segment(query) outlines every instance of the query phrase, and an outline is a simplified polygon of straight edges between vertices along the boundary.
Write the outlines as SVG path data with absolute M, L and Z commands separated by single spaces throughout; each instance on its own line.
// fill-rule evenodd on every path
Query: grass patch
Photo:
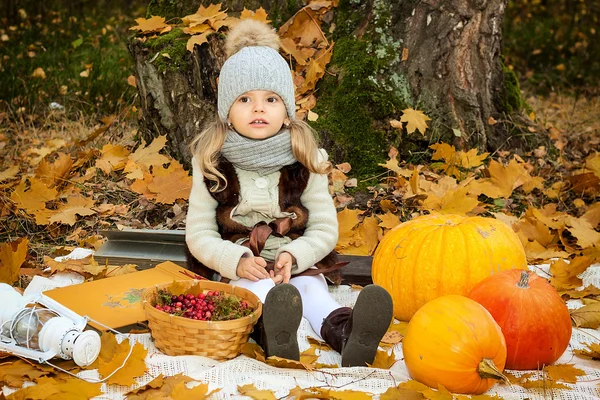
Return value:
M 130 34 L 128 30 L 134 23 L 134 18 L 144 11 L 123 13 L 116 9 L 106 10 L 88 10 L 82 15 L 70 15 L 63 9 L 56 11 L 49 11 L 47 15 L 29 15 L 24 9 L 14 21 L 3 20 L 0 24 L 0 88 L 0 99 L 14 113 L 43 113 L 49 110 L 49 105 L 54 102 L 64 107 L 67 112 L 81 112 L 88 115 L 118 112 L 126 103 L 131 103 L 137 90 L 126 82 L 134 70 L 133 61 L 125 45 Z

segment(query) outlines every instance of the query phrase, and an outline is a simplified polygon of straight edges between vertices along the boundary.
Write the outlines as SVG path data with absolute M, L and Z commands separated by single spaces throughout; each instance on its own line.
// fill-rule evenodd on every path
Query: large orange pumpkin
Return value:
M 481 394 L 495 384 L 498 379 L 507 380 L 502 374 L 506 359 L 506 345 L 500 328 L 488 311 L 476 302 L 466 297 L 457 295 L 447 295 L 432 300 L 418 310 L 409 323 L 403 342 L 403 354 L 408 371 L 412 378 L 424 384 L 437 389 L 440 384 L 451 392 L 469 394 Z
M 507 368 L 519 370 L 536 370 L 553 363 L 561 356 L 566 349 L 570 341 L 572 330 L 572 325 L 569 312 L 565 304 L 555 289 L 544 279 L 531 271 L 511 270 L 499 273 L 487 278 L 474 287 L 468 296 L 482 305 L 489 311 L 501 328 L 507 344 Z
M 526 269 L 527 265 L 524 249 L 519 239 L 509 226 L 496 219 L 480 217 L 464 217 L 456 215 L 426 215 L 401 224 L 387 233 L 379 245 L 374 257 L 372 267 L 372 276 L 373 282 L 385 288 L 392 296 L 394 304 L 394 315 L 397 319 L 408 321 L 417 310 L 428 301 L 445 294 L 457 294 L 466 296 L 477 283 L 494 273 L 509 269 Z

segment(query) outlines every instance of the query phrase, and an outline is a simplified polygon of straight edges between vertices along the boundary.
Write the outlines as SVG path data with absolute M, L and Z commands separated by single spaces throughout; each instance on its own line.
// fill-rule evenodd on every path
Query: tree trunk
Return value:
M 501 106 L 504 95 L 504 74 L 500 61 L 503 17 L 507 0 L 426 0 L 412 3 L 406 2 L 398 3 L 392 14 L 400 17 L 394 25 L 396 36 L 403 39 L 404 46 L 409 50 L 409 57 L 399 70 L 407 75 L 413 94 L 432 109 L 440 110 L 437 123 L 461 131 L 458 141 L 467 146 L 475 145 L 481 149 L 494 149 L 501 144 L 503 133 L 488 123 L 489 117 L 499 118 L 502 111 Z
M 505 112 L 520 108 L 518 87 L 512 87 L 518 96 L 511 97 L 505 86 L 505 72 L 501 63 L 502 22 L 506 0 L 413 0 L 397 2 L 390 0 L 341 0 L 331 25 L 322 28 L 326 32 L 335 26 L 331 39 L 335 42 L 332 61 L 327 67 L 327 74 L 317 87 L 317 105 L 314 110 L 320 117 L 313 125 L 320 134 L 322 142 L 332 155 L 335 162 L 350 162 L 357 176 L 364 177 L 379 172 L 377 164 L 384 161 L 390 145 L 398 147 L 402 156 L 424 151 L 429 144 L 439 141 L 450 142 L 464 148 L 476 146 L 482 150 L 495 150 L 511 139 L 505 125 L 488 123 L 490 116 L 499 121 Z M 185 50 L 186 35 L 171 33 L 146 42 L 131 41 L 130 51 L 136 61 L 136 74 L 142 109 L 141 136 L 147 141 L 160 134 L 167 134 L 171 153 L 186 165 L 190 159 L 188 143 L 216 113 L 216 78 L 224 60 L 222 35 L 211 35 L 208 44 L 196 46 L 193 55 Z M 304 5 L 297 0 L 225 0 L 222 4 L 232 16 L 244 8 L 253 9 L 263 6 L 278 27 Z M 415 133 L 411 135 L 391 129 L 389 119 L 400 119 L 402 110 L 409 107 L 421 110 L 432 119 L 425 136 Z M 199 3 L 187 0 L 152 0 L 147 15 L 162 15 L 168 19 L 194 13 Z

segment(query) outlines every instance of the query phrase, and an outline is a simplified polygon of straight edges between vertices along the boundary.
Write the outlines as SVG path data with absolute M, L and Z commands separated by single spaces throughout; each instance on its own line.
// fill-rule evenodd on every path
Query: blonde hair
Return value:
M 227 181 L 225 177 L 217 168 L 219 162 L 220 154 L 228 132 L 228 128 L 227 124 L 219 119 L 210 123 L 192 142 L 190 146 L 192 154 L 196 159 L 199 165 L 202 175 L 214 183 L 209 189 L 212 192 L 219 192 L 225 189 L 227 185 Z M 319 161 L 319 149 L 316 138 L 316 133 L 306 122 L 297 120 L 291 120 L 289 126 L 291 137 L 292 152 L 297 161 L 307 168 L 311 173 L 324 174 L 328 173 L 331 168 L 331 163 L 327 161 Z

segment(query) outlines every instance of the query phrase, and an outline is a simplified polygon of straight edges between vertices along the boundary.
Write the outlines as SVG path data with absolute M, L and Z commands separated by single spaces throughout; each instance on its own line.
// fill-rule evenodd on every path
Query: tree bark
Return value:
M 365 176 L 376 171 L 378 162 L 384 162 L 389 145 L 397 146 L 402 154 L 425 150 L 430 143 L 440 141 L 451 142 L 462 148 L 477 147 L 482 150 L 494 150 L 512 139 L 504 124 L 488 124 L 490 116 L 499 121 L 506 110 L 505 74 L 501 62 L 502 23 L 506 0 L 415 0 L 396 2 L 389 0 L 340 0 L 339 8 L 334 8 L 333 59 L 327 68 L 330 73 L 319 83 L 317 92 L 319 121 L 314 124 L 335 162 L 350 161 L 359 175 Z M 212 35 L 207 44 L 195 47 L 193 54 L 185 51 L 180 67 L 160 70 L 155 64 L 170 50 L 157 50 L 139 41 L 132 41 L 129 47 L 136 64 L 136 76 L 142 107 L 141 135 L 147 142 L 161 133 L 168 136 L 171 153 L 185 164 L 189 164 L 190 154 L 187 148 L 190 141 L 216 113 L 216 79 L 224 58 L 222 47 L 224 41 L 221 35 Z M 244 8 L 253 9 L 263 6 L 276 26 L 283 23 L 305 4 L 297 0 L 224 0 L 222 5 L 233 15 Z M 389 126 L 389 119 L 400 119 L 402 110 L 409 107 L 422 110 L 432 119 L 426 136 L 399 134 Z M 167 18 L 182 17 L 197 10 L 198 3 L 188 0 L 152 0 L 147 15 L 163 15 Z M 365 49 L 344 55 L 344 49 Z M 363 64 L 356 66 L 362 56 Z
M 504 10 L 507 2 L 503 0 L 427 0 L 412 3 L 400 2 L 392 14 L 400 17 L 394 25 L 395 36 L 402 37 L 410 56 L 400 68 L 408 77 L 414 95 L 442 111 L 440 118 L 443 125 L 460 131 L 464 135 L 456 140 L 464 146 L 476 146 L 482 149 L 492 150 L 499 146 L 506 136 L 504 132 L 488 124 L 489 117 L 499 117 L 502 111 L 501 105 L 504 94 L 504 74 L 500 61 Z

